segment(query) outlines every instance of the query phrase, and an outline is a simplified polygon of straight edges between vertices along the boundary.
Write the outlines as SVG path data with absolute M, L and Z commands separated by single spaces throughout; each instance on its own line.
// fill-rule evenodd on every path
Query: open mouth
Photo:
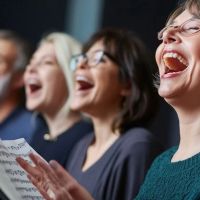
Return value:
M 84 76 L 76 76 L 77 88 L 75 88 L 79 91 L 85 91 L 93 88 L 94 87 L 94 83 L 93 85 L 92 81 L 88 80 L 89 79 Z
M 171 52 L 169 53 L 165 53 L 163 56 L 163 61 L 165 65 L 165 74 L 174 73 L 182 72 L 183 71 L 188 67 L 188 63 L 186 59 L 181 55 L 176 53 L 171 53 Z
M 41 91 L 42 86 L 40 82 L 34 79 L 29 79 L 31 80 L 28 80 L 26 84 L 28 88 L 28 90 L 30 94 L 34 94 L 38 92 L 40 89 Z

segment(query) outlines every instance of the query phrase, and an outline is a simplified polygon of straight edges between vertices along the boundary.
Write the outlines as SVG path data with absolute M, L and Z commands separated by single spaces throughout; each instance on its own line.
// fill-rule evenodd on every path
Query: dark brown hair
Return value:
M 121 81 L 130 85 L 131 94 L 123 99 L 121 106 L 121 111 L 113 123 L 113 130 L 119 129 L 122 132 L 128 128 L 132 126 L 139 125 L 145 125 L 152 117 L 156 109 L 157 95 L 156 89 L 153 87 L 152 68 L 150 60 L 150 55 L 144 45 L 141 41 L 134 33 L 124 30 L 118 29 L 108 28 L 100 31 L 93 35 L 88 42 L 84 45 L 83 49 L 83 53 L 86 53 L 97 41 L 102 41 L 106 52 L 107 52 L 113 56 L 117 62 L 119 69 L 119 76 Z

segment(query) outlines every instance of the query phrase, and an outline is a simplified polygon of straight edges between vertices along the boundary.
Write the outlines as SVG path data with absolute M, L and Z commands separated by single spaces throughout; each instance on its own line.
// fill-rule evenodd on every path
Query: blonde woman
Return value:
M 70 96 L 73 89 L 73 79 L 71 70 L 69 68 L 69 63 L 72 55 L 81 52 L 81 45 L 69 35 L 62 33 L 51 33 L 42 39 L 29 64 L 25 72 L 24 79 L 27 99 L 26 106 L 29 110 L 39 112 L 46 122 L 49 129 L 48 133 L 44 132 L 39 133 L 34 136 L 31 144 L 36 151 L 48 161 L 54 159 L 63 165 L 66 161 L 71 150 L 78 140 L 91 130 L 91 125 L 81 120 L 81 114 L 76 111 L 72 111 L 69 106 L 71 102 Z

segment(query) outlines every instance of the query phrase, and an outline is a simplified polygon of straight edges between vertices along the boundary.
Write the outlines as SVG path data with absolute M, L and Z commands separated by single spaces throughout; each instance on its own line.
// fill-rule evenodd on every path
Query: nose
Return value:
M 180 39 L 177 33 L 178 31 L 178 27 L 174 26 L 170 26 L 172 27 L 168 27 L 168 28 L 163 34 L 163 43 L 166 44 L 171 43 L 178 42 Z
M 35 66 L 38 65 L 32 61 L 26 66 L 26 72 L 30 72 L 28 73 L 33 72 L 34 72 L 36 68 Z
M 81 60 L 81 61 L 78 62 L 77 65 L 76 69 L 84 69 L 88 68 L 88 58 L 87 57 L 83 57 Z
M 37 74 L 37 63 L 36 63 L 32 61 L 30 61 L 30 63 L 26 66 L 26 70 L 25 70 L 23 78 L 25 83 L 26 83 L 26 79 L 27 79 L 34 74 L 34 75 Z
M 30 62 L 26 67 L 26 72 L 31 72 L 33 70 L 33 66 Z

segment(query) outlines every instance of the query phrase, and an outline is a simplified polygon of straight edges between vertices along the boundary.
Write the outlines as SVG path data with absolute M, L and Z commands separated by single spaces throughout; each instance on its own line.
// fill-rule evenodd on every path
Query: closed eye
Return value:
M 56 63 L 54 61 L 50 60 L 44 60 L 44 62 L 43 60 L 41 64 L 48 65 L 54 65 Z
M 99 61 L 100 62 L 105 63 L 107 60 L 108 59 L 104 56 L 103 55 Z

